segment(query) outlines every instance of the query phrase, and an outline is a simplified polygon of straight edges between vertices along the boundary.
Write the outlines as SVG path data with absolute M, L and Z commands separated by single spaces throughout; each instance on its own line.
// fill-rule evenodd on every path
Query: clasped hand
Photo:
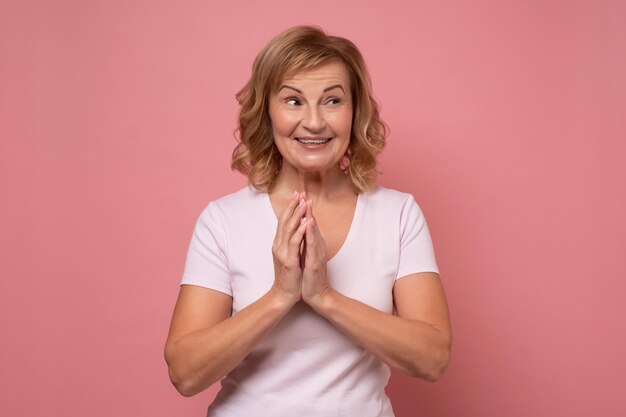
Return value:
M 323 297 L 332 291 L 326 276 L 326 245 L 312 212 L 312 200 L 307 200 L 305 193 L 295 192 L 288 206 L 280 213 L 277 230 L 272 249 L 275 273 L 275 279 L 274 288 L 279 290 L 295 303 L 301 299 L 313 307 L 317 304 L 322 302 Z

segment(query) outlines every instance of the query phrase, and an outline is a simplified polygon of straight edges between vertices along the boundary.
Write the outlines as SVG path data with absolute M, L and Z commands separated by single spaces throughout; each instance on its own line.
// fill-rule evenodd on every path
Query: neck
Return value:
M 294 191 L 305 191 L 308 197 L 314 201 L 325 200 L 332 200 L 347 193 L 356 194 L 354 187 L 349 177 L 341 171 L 338 166 L 334 169 L 327 171 L 307 171 L 299 170 L 284 163 L 279 173 L 272 191 L 272 194 L 279 196 L 283 195 L 289 198 Z

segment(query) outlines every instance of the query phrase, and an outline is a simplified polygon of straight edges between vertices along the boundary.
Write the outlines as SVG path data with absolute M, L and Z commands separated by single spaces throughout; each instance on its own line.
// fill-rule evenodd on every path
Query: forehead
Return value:
M 347 92 L 350 86 L 350 78 L 346 67 L 342 62 L 336 61 L 332 61 L 320 65 L 313 68 L 295 72 L 287 75 L 282 81 L 279 86 L 286 85 L 298 85 L 304 87 L 309 87 L 313 88 L 317 87 L 324 88 L 331 84 L 340 84 Z

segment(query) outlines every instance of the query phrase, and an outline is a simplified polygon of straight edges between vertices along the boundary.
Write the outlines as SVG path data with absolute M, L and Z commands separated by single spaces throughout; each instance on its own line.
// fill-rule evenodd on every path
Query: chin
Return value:
M 322 172 L 326 172 L 335 170 L 339 171 L 340 169 L 338 160 L 336 163 L 318 163 L 320 162 L 301 163 L 295 164 L 294 167 L 297 171 L 302 172 L 312 173 L 317 172 L 321 173 Z

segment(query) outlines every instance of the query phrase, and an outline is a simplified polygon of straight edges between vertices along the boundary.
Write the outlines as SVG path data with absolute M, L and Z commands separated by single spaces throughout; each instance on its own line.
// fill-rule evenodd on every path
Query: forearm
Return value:
M 447 366 L 449 360 L 451 343 L 449 333 L 442 329 L 438 329 L 427 322 L 407 319 L 383 312 L 351 298 L 345 296 L 332 289 L 312 307 L 342 332 L 362 347 L 380 358 L 390 366 L 399 370 L 409 375 L 433 381 L 439 378 Z
M 234 368 L 282 318 L 290 309 L 294 303 L 288 300 L 272 288 L 268 293 L 233 316 L 226 319 L 209 328 L 195 331 L 184 336 L 170 343 L 166 351 L 166 359 L 168 363 L 170 378 L 181 394 L 191 396 L 202 391 L 219 380 Z

